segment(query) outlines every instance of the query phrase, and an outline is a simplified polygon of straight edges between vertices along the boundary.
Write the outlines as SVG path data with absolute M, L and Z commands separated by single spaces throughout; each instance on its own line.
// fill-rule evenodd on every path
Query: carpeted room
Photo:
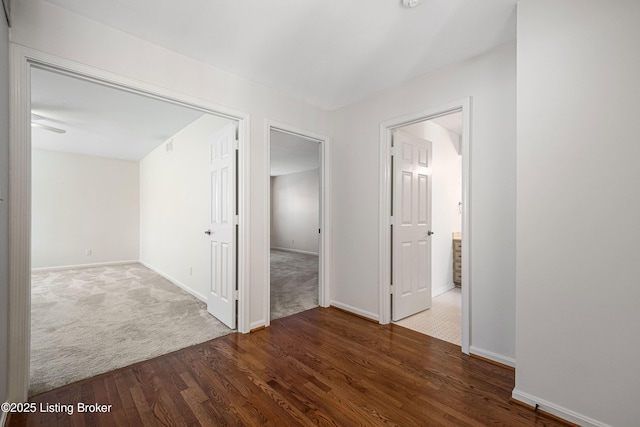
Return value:
M 271 128 L 270 133 L 270 286 L 270 319 L 274 320 L 319 306 L 319 233 L 321 197 L 320 174 L 320 142 L 303 136 Z
M 232 331 L 208 313 L 205 304 L 156 273 L 139 264 L 130 264 L 34 272 L 32 276 L 32 336 L 30 396 L 89 377 L 161 355 L 228 334 Z
M 318 306 L 318 274 L 319 264 L 318 255 L 295 252 L 288 250 L 276 249 L 272 248 L 270 253 L 271 269 L 270 281 L 271 289 L 271 319 L 273 320 L 292 315 Z
M 154 99 L 43 70 L 34 70 L 32 77 L 32 100 L 34 125 L 32 133 L 32 232 L 31 255 L 32 276 L 31 311 L 31 395 L 71 382 L 205 341 L 233 331 L 207 313 L 206 298 L 209 242 L 201 231 L 208 222 L 208 142 L 203 137 L 226 125 L 229 120 Z

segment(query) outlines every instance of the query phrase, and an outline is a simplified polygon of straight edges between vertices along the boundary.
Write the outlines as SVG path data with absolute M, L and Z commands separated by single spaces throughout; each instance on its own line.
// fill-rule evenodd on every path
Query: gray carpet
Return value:
M 270 257 L 271 261 L 271 320 L 284 317 L 317 307 L 318 303 L 318 282 L 319 260 L 318 256 L 272 249 Z
M 57 271 L 35 272 L 32 276 L 32 331 L 30 396 L 76 381 L 225 335 L 232 331 L 208 313 L 204 303 L 140 264 L 125 265 Z

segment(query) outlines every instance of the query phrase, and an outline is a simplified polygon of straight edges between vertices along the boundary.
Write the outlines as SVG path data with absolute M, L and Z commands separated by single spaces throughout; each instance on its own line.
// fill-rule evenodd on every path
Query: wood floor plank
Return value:
M 454 396 L 454 405 L 447 406 L 449 416 L 457 409 L 461 419 L 466 417 L 462 413 L 474 408 L 467 402 L 477 394 L 477 389 L 482 387 L 482 383 L 476 381 L 476 387 L 469 391 L 463 383 L 448 375 L 442 375 L 438 369 L 439 358 L 430 358 L 429 376 L 421 375 L 420 371 L 409 369 L 408 365 L 396 371 L 397 376 L 392 379 L 384 377 L 377 382 L 383 385 L 383 389 L 394 395 L 409 396 L 414 400 L 418 402 L 422 401 L 426 408 L 433 406 L 445 396 Z M 366 363 L 365 379 L 369 376 L 372 367 L 375 372 L 383 372 L 393 368 L 387 362 L 393 363 L 393 359 L 384 355 L 391 351 L 387 349 L 378 353 L 380 356 Z M 443 387 L 447 387 L 448 393 L 433 393 L 434 390 L 422 389 L 420 384 L 437 385 L 437 392 Z M 346 347 L 351 342 L 350 352 L 354 349 L 353 344 L 358 340 L 356 336 L 349 336 L 347 341 L 343 343 Z M 330 341 L 334 342 L 339 341 L 341 332 L 337 331 Z M 364 363 L 349 355 L 349 359 L 365 366 Z M 476 415 L 481 420 L 486 417 L 487 413 L 483 412 Z M 424 376 L 428 381 L 417 381 L 416 377 Z M 464 393 L 465 399 L 460 399 L 455 396 Z M 484 395 L 480 398 L 486 401 L 488 396 Z M 398 347 L 398 343 L 394 343 L 393 347 Z M 361 383 L 365 384 L 365 380 L 361 379 Z M 402 389 L 405 385 L 409 388 Z M 368 393 L 371 394 L 371 388 Z
M 368 361 L 361 360 L 353 355 L 353 345 L 349 347 L 345 346 L 338 358 L 332 360 L 335 350 L 320 357 L 326 361 L 331 361 L 331 370 L 337 372 L 334 366 L 341 364 L 343 359 L 355 364 L 354 366 L 347 365 L 343 373 L 349 387 L 355 387 L 370 402 L 386 403 L 389 409 L 395 408 L 401 410 L 407 397 L 412 400 L 419 399 L 424 394 L 425 396 L 439 392 L 441 385 L 432 383 L 425 383 L 432 390 L 421 390 L 415 386 L 419 372 L 407 376 L 404 381 L 398 381 L 396 376 L 388 376 L 379 373 L 391 371 L 397 367 L 382 357 L 375 357 Z M 364 375 L 354 379 L 350 374 L 358 366 L 365 368 Z M 437 416 L 435 409 L 429 400 L 425 400 L 425 409 L 431 409 L 433 419 Z M 335 343 L 338 338 L 334 336 L 329 341 Z M 333 381 L 340 381 L 340 378 L 332 377 Z M 405 400 L 394 397 L 395 396 L 402 396 Z M 319 371 L 324 371 L 324 369 L 316 366 Z M 414 424 L 416 420 L 406 420 Z M 405 374 L 401 370 L 396 373 Z M 401 413 L 396 416 L 402 417 Z M 289 331 L 290 336 L 293 331 Z
M 134 398 L 131 393 L 131 389 L 127 383 L 126 378 L 128 371 L 126 370 L 122 370 L 113 374 L 113 393 L 117 395 L 120 401 L 120 406 L 115 406 L 116 411 L 121 410 L 123 411 L 129 425 L 143 425 L 141 418 L 143 414 L 140 409 L 136 406 Z M 108 404 L 113 402 L 114 406 L 119 404 L 116 400 L 109 400 Z M 94 381 L 99 382 L 99 378 Z M 64 386 L 62 390 L 67 389 Z
M 326 397 L 326 393 L 332 389 L 321 381 L 316 381 L 315 377 L 292 363 L 288 356 L 268 344 L 260 345 L 261 341 L 254 340 L 254 345 L 258 344 L 254 351 L 265 359 L 269 358 L 268 365 L 264 367 L 263 375 L 272 379 L 268 382 L 270 386 L 292 396 L 291 402 L 317 425 L 335 425 L 334 419 L 342 418 L 344 422 L 351 421 L 350 425 L 357 425 L 358 421 L 362 418 L 344 408 L 340 411 L 335 411 L 333 405 L 324 404 Z M 316 384 L 315 388 L 305 387 L 310 383 Z
M 338 310 L 319 308 L 274 321 L 270 327 L 247 335 L 233 334 L 73 384 L 31 398 L 37 404 L 59 404 L 95 403 L 113 405 L 108 413 L 53 413 L 11 414 L 8 426 L 292 426 L 542 426 L 564 425 L 553 419 L 514 404 L 509 400 L 514 384 L 514 371 L 463 355 L 459 347 L 394 325 L 379 325 Z
M 293 330 L 284 330 L 279 332 L 273 331 L 277 341 L 288 342 L 287 350 L 293 354 L 293 359 L 303 361 L 301 366 L 309 365 L 311 370 L 323 376 L 319 382 L 323 384 L 333 384 L 338 385 L 333 393 L 336 398 L 345 401 L 356 402 L 360 409 L 359 413 L 374 424 L 380 421 L 379 414 L 371 408 L 376 404 L 384 404 L 390 410 L 395 412 L 396 418 L 405 423 L 413 424 L 418 422 L 400 411 L 394 409 L 402 406 L 402 401 L 395 399 L 394 395 L 385 390 L 380 391 L 363 377 L 359 378 L 353 377 L 350 369 L 337 366 L 343 363 L 341 355 L 336 359 L 334 355 L 335 349 L 330 346 L 325 346 L 325 351 L 315 351 L 308 346 L 296 346 L 290 344 L 301 338 L 296 336 L 297 332 Z M 277 336 L 282 332 L 284 332 L 284 336 Z M 286 356 L 284 350 L 281 355 Z M 343 352 L 348 351 L 343 348 Z
M 102 381 L 91 382 L 94 388 L 94 393 L 96 398 L 96 402 L 112 402 L 116 408 L 121 408 L 122 404 L 118 394 L 115 391 L 115 383 L 113 378 L 109 377 Z M 115 423 L 120 426 L 128 426 L 132 425 L 127 420 L 125 411 L 122 409 L 117 409 L 113 411 L 113 418 Z

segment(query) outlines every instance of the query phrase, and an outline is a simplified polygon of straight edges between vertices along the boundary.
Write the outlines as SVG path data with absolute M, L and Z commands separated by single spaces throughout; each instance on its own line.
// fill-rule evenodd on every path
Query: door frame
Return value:
M 270 174 L 271 130 L 274 130 L 294 135 L 318 142 L 320 150 L 320 164 L 319 171 L 320 189 L 319 200 L 320 210 L 319 227 L 321 231 L 319 235 L 319 275 L 318 279 L 319 295 L 319 306 L 327 308 L 330 304 L 329 286 L 330 270 L 330 202 L 331 198 L 330 187 L 330 142 L 329 137 L 268 119 L 265 122 L 265 134 L 264 161 L 266 176 L 264 183 L 265 204 L 264 237 L 265 258 L 264 279 L 266 294 L 263 299 L 265 303 L 264 312 L 266 313 L 265 326 L 270 326 L 270 271 L 271 267 L 270 258 L 271 206 L 271 195 Z
M 379 183 L 379 317 L 381 325 L 391 323 L 391 294 L 390 286 L 391 264 L 391 197 L 392 193 L 391 186 L 391 141 L 393 130 L 412 124 L 428 120 L 456 112 L 462 112 L 462 128 L 461 143 L 462 165 L 462 265 L 461 346 L 463 353 L 469 354 L 471 333 L 471 320 L 470 316 L 471 304 L 470 294 L 471 290 L 471 251 L 472 231 L 470 226 L 472 213 L 470 175 L 470 138 L 471 96 L 460 100 L 454 101 L 385 121 L 380 124 L 379 149 L 380 160 Z
M 10 90 L 9 195 L 10 199 L 9 210 L 9 309 L 8 400 L 15 402 L 26 401 L 29 387 L 31 330 L 30 322 L 31 228 L 31 136 L 30 115 L 31 67 L 46 69 L 194 109 L 207 113 L 227 118 L 238 123 L 240 154 L 238 180 L 239 226 L 238 251 L 238 331 L 244 333 L 249 332 L 249 288 L 248 284 L 250 260 L 249 256 L 250 226 L 249 222 L 250 144 L 250 125 L 249 114 L 231 109 L 182 93 L 72 61 L 12 43 L 10 47 Z

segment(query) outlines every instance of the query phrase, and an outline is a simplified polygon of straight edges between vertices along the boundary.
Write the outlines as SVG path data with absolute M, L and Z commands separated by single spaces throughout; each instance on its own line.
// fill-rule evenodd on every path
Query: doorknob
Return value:
M 208 230 L 204 231 L 205 234 L 210 235 L 213 233 L 209 228 Z
M 427 232 L 428 237 L 429 236 L 430 236 L 436 233 L 432 232 L 434 231 L 428 230 Z

